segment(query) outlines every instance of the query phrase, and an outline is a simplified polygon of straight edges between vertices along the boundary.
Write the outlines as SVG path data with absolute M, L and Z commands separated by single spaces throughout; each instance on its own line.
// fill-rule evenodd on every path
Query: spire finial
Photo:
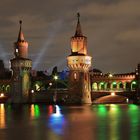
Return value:
M 78 12 L 77 14 L 78 22 L 80 22 L 80 13 Z
M 18 37 L 18 41 L 23 41 L 24 39 L 24 37 L 22 31 L 22 20 L 19 20 L 20 28 Z
M 22 24 L 22 20 L 19 21 L 20 25 Z
M 78 11 L 77 16 L 77 18 L 78 20 L 76 29 L 75 36 L 83 36 L 82 33 L 80 22 L 80 13 Z

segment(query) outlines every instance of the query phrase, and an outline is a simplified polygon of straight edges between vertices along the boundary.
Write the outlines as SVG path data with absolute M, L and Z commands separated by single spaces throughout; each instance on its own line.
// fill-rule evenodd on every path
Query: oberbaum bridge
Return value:
M 33 103 L 37 102 L 56 103 L 82 104 L 89 103 L 126 103 L 130 101 L 139 101 L 140 85 L 140 63 L 137 67 L 134 72 L 130 73 L 116 74 L 106 73 L 108 74 L 103 74 L 100 70 L 96 69 L 90 70 L 92 63 L 92 57 L 88 55 L 87 50 L 87 37 L 83 35 L 81 28 L 80 21 L 80 15 L 78 12 L 77 17 L 77 24 L 75 34 L 71 38 L 71 50 L 70 54 L 67 58 L 67 65 L 69 69 L 69 73 L 68 75 L 67 82 L 60 80 L 56 74 L 53 79 L 39 80 L 37 77 L 34 81 L 31 74 L 32 70 L 32 60 L 28 59 L 28 42 L 26 42 L 22 31 L 22 21 L 20 21 L 20 27 L 17 41 L 14 44 L 14 58 L 10 60 L 11 64 L 12 75 L 11 79 L 7 80 L 0 80 L 0 102 L 17 103 Z M 42 89 L 45 85 L 49 85 L 46 91 Z M 59 84 L 64 82 L 65 87 L 60 87 Z

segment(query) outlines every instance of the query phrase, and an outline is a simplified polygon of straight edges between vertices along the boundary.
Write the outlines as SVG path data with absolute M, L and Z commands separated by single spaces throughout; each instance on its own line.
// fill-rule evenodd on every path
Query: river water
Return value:
M 4 104 L 0 104 L 0 140 L 140 140 L 140 106 L 132 104 L 119 105 L 115 104 L 100 105 L 82 106 L 65 106 L 38 104 L 16 106 Z

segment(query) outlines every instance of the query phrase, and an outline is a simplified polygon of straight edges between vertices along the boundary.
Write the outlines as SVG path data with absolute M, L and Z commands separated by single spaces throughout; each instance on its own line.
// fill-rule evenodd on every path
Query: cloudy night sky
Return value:
M 82 28 L 83 34 L 88 37 L 88 52 L 93 58 L 92 67 L 100 69 L 104 72 L 121 73 L 134 71 L 137 65 L 140 61 L 140 0 L 70 0 L 26 0 L 1 0 L 0 5 L 0 53 L 1 51 L 0 59 L 3 59 L 7 68 L 9 64 L 9 59 L 13 58 L 13 44 L 17 39 L 19 28 L 19 20 L 23 20 L 23 32 L 26 40 L 29 44 L 29 58 L 33 60 L 33 69 L 40 70 L 46 70 L 50 71 L 54 66 L 58 66 L 58 70 L 61 70 L 66 67 L 66 58 L 70 53 L 70 37 L 74 35 L 75 30 L 77 22 L 77 12 L 80 12 L 81 17 L 80 17 Z

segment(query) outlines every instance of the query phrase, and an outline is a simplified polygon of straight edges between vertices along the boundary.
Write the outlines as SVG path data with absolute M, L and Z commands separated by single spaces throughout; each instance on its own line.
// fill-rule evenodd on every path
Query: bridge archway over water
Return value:
M 128 98 L 123 96 L 117 95 L 111 96 L 113 95 L 106 95 L 108 96 L 104 96 L 97 99 L 93 101 L 93 103 L 102 104 L 115 103 L 128 103 Z

